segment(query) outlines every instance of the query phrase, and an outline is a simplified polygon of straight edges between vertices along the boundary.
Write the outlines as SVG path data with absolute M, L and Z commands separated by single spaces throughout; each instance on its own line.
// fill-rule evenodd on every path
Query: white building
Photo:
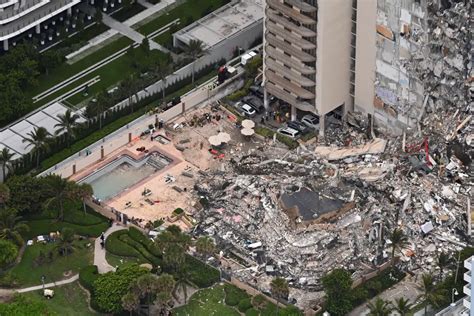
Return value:
M 470 310 L 469 315 L 474 316 L 474 301 L 471 294 L 472 284 L 474 284 L 474 275 L 473 271 L 474 263 L 474 256 L 471 257 L 464 261 L 464 267 L 469 270 L 469 271 L 464 274 L 464 280 L 468 283 L 464 286 L 463 291 L 466 296 L 463 300 L 463 306 Z

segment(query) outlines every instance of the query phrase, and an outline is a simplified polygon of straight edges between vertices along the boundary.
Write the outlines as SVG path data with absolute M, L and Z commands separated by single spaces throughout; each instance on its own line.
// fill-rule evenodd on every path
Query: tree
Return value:
M 396 300 L 394 306 L 394 310 L 395 310 L 402 316 L 408 315 L 409 312 L 413 306 L 413 304 L 408 302 L 410 301 L 401 297 L 400 298 Z
M 75 187 L 76 192 L 74 195 L 82 199 L 84 214 L 87 211 L 86 206 L 85 200 L 93 195 L 93 189 L 91 185 L 87 183 L 79 183 L 81 184 L 76 184 Z
M 169 74 L 173 71 L 173 65 L 169 60 L 163 59 L 158 59 L 153 68 L 153 72 L 157 79 L 158 78 L 162 83 L 162 89 L 161 87 L 162 95 L 162 104 L 166 103 L 165 102 L 165 97 L 167 82 L 167 78 Z
M 215 244 L 212 238 L 208 236 L 200 236 L 196 242 L 196 251 L 205 258 L 211 255 L 215 252 Z
M 30 131 L 27 135 L 23 140 L 24 143 L 28 143 L 26 147 L 33 146 L 32 152 L 37 156 L 37 162 L 36 167 L 39 168 L 40 159 L 40 155 L 44 152 L 49 149 L 49 144 L 51 139 L 48 131 L 43 127 L 38 127 L 33 130 L 35 131 Z
M 180 287 L 183 292 L 184 298 L 184 304 L 188 303 L 187 302 L 187 285 L 191 285 L 190 282 L 191 275 L 188 267 L 184 266 L 183 266 L 178 269 L 176 276 L 175 274 L 176 280 L 176 282 L 175 287 L 173 291 L 174 295 L 180 289 Z
M 161 309 L 166 309 L 172 298 L 172 294 L 173 290 L 175 287 L 175 282 L 172 276 L 168 274 L 164 273 L 158 277 L 157 284 L 157 292 L 158 292 L 156 300 Z
M 409 241 L 408 238 L 401 229 L 395 228 L 389 236 L 389 238 L 391 242 L 392 251 L 391 252 L 392 268 L 394 267 L 395 261 L 395 252 L 396 250 L 400 250 L 405 247 L 409 245 Z
M 10 208 L 4 208 L 0 210 L 0 239 L 11 240 L 19 246 L 23 246 L 23 237 L 20 235 L 30 230 L 28 226 L 25 221 L 21 221 L 21 216 L 17 216 L 17 210 Z
M 140 302 L 139 298 L 135 293 L 131 292 L 129 292 L 123 296 L 121 300 L 123 309 L 124 309 L 130 312 L 130 315 L 132 315 L 132 312 L 138 309 Z
M 105 111 L 109 106 L 109 96 L 107 92 L 108 91 L 103 90 L 98 94 L 97 99 L 94 99 L 90 102 L 88 104 L 86 108 L 86 116 L 90 119 L 97 117 L 98 117 L 99 121 L 99 129 L 102 129 L 102 124 L 103 114 Z
M 16 209 L 20 215 L 36 213 L 41 212 L 43 202 L 49 198 L 49 191 L 46 184 L 48 178 L 39 178 L 25 175 L 17 176 L 15 175 L 8 178 L 6 183 L 10 191 L 10 195 L 8 205 L 9 206 Z
M 157 237 L 156 242 L 158 246 L 161 250 L 163 254 L 163 258 L 165 263 L 176 271 L 179 267 L 183 265 L 185 260 L 186 252 L 189 248 L 191 244 L 191 239 L 188 235 L 183 233 L 179 227 L 175 225 L 171 225 Z
M 279 300 L 283 299 L 287 299 L 289 293 L 289 289 L 287 281 L 283 278 L 277 277 L 272 280 L 270 284 L 271 291 L 272 295 L 277 301 L 277 310 L 276 314 L 278 315 L 279 304 Z
M 133 292 L 140 297 L 145 299 L 147 307 L 147 314 L 150 315 L 150 306 L 152 303 L 152 299 L 156 296 L 158 289 L 158 276 L 151 274 L 144 274 L 135 280 L 131 287 Z
M 67 200 L 73 200 L 78 198 L 78 192 L 76 183 L 63 178 L 58 175 L 53 174 L 44 178 L 47 180 L 46 184 L 51 193 L 52 197 L 48 199 L 44 205 L 47 209 L 52 204 L 57 204 L 59 207 L 58 220 L 62 221 L 64 218 L 64 202 Z
M 2 167 L 2 173 L 3 177 L 2 178 L 4 182 L 6 180 L 7 170 L 10 172 L 13 172 L 13 167 L 12 162 L 15 155 L 14 153 L 10 152 L 10 150 L 6 147 L 4 147 L 0 152 L 0 163 Z
M 12 242 L 8 240 L 0 239 L 0 269 L 4 269 L 5 268 L 10 264 L 14 262 L 18 254 L 18 249 L 16 245 Z
M 4 206 L 4 204 L 8 202 L 10 198 L 10 190 L 8 186 L 4 183 L 0 183 L 0 207 Z
M 389 316 L 392 310 L 390 307 L 391 303 L 383 300 L 384 299 L 378 298 L 373 302 L 369 302 L 367 305 L 370 311 L 368 315 L 371 316 Z
M 438 257 L 437 260 L 437 265 L 439 268 L 440 269 L 439 278 L 440 282 L 442 280 L 442 276 L 445 268 L 447 268 L 451 265 L 452 261 L 452 258 L 447 253 L 443 252 L 441 252 Z
M 63 61 L 63 56 L 57 51 L 53 49 L 51 50 L 47 50 L 47 51 L 40 54 L 40 65 L 42 69 L 47 74 L 45 75 L 49 75 L 49 70 L 58 67 Z
M 149 55 L 150 51 L 150 41 L 148 37 L 144 37 L 144 39 L 142 41 L 140 46 L 143 51 L 146 55 Z
M 434 278 L 432 274 L 422 274 L 422 282 L 420 288 L 422 292 L 421 296 L 425 302 L 425 306 L 424 315 L 428 314 L 427 313 L 427 308 L 429 304 L 434 305 L 432 306 L 438 307 L 440 302 L 444 299 L 444 290 L 440 289 L 435 285 Z
M 204 44 L 202 41 L 198 40 L 190 40 L 188 44 L 184 49 L 184 52 L 186 56 L 192 60 L 192 85 L 194 85 L 195 73 L 195 64 L 198 58 L 199 57 L 207 53 L 207 52 L 204 48 Z
M 137 80 L 133 77 L 135 76 L 131 75 L 124 80 L 123 80 L 121 84 L 123 89 L 128 97 L 128 105 L 130 106 L 132 114 L 134 111 L 134 103 L 137 102 L 138 101 L 138 97 L 136 95 L 135 99 L 135 102 L 133 101 L 133 97 L 138 91 L 138 87 Z
M 94 17 L 94 19 L 96 23 L 101 23 L 102 21 L 102 17 L 103 19 L 102 13 L 100 9 L 99 9 L 97 10 L 96 11 Z
M 74 237 L 75 233 L 74 230 L 68 227 L 64 227 L 66 228 L 63 228 L 59 237 L 58 244 L 57 248 L 60 254 L 64 254 L 66 257 L 73 249 L 73 245 Z
M 64 114 L 58 114 L 57 117 L 59 119 L 59 123 L 55 124 L 54 127 L 57 128 L 55 132 L 56 136 L 64 132 L 66 133 L 66 136 L 67 146 L 69 149 L 70 143 L 70 139 L 74 137 L 75 135 L 75 129 L 78 125 L 78 124 L 77 120 L 81 117 L 77 114 L 73 114 L 69 108 Z
M 256 56 L 256 57 L 249 61 L 245 66 L 245 76 L 247 79 L 251 79 L 253 80 L 258 74 L 258 70 L 261 66 L 262 67 L 263 62 L 261 57 L 260 56 Z
M 50 309 L 46 303 L 37 298 L 28 297 L 23 295 L 16 295 L 13 300 L 7 304 L 0 304 L 0 315 L 18 316 L 33 315 L 56 316 L 58 314 Z
M 132 264 L 120 268 L 117 272 L 110 272 L 99 275 L 98 279 L 94 283 L 94 292 L 97 304 L 101 311 L 107 313 L 119 313 L 122 309 L 122 297 L 129 292 L 130 284 L 135 280 L 141 276 L 150 272 L 147 269 L 140 267 L 136 264 Z
M 345 315 L 352 310 L 351 293 L 351 289 L 352 283 L 351 274 L 347 270 L 343 269 L 335 269 L 327 274 L 322 278 L 322 283 L 327 297 L 326 301 L 327 311 L 332 315 Z

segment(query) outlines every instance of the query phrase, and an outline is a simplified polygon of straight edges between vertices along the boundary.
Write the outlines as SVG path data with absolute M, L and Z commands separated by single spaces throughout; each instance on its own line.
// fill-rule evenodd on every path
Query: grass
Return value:
M 109 30 L 109 27 L 105 25 L 101 22 L 94 22 L 96 23 L 84 29 L 70 37 L 65 38 L 62 42 L 54 46 L 55 47 L 51 48 L 55 50 L 63 48 L 70 48 L 78 45 L 82 45 L 86 42 L 108 30 Z
M 29 298 L 41 300 L 47 305 L 50 310 L 55 312 L 59 315 L 80 316 L 99 315 L 99 314 L 89 309 L 88 302 L 88 295 L 79 285 L 77 281 L 70 284 L 52 288 L 54 291 L 54 296 L 52 299 L 48 300 L 44 298 L 41 291 L 35 291 L 22 294 L 24 296 Z
M 176 19 L 179 18 L 181 22 L 178 27 L 182 28 L 188 25 L 229 2 L 228 0 L 189 0 L 184 3 L 172 9 L 164 15 L 159 16 L 156 18 L 138 28 L 139 32 L 145 35 L 147 35 L 161 28 Z
M 223 315 L 230 316 L 239 316 L 240 314 L 235 308 L 228 306 L 224 303 L 225 296 L 224 287 L 223 285 L 218 285 L 211 288 L 199 291 L 192 295 L 188 302 L 188 304 L 177 308 L 173 310 L 176 316 L 213 316 L 211 315 L 219 316 Z
M 127 265 L 134 263 L 138 264 L 147 263 L 147 261 L 137 258 L 130 258 L 118 256 L 115 255 L 110 253 L 111 252 L 106 252 L 106 260 L 111 266 L 120 268 Z
M 117 130 L 146 113 L 146 106 L 129 115 L 122 117 L 103 127 L 103 128 L 80 140 L 73 143 L 70 147 L 63 150 L 42 161 L 40 171 L 43 171 L 57 164 L 103 138 L 113 132 Z M 177 96 L 180 96 L 193 89 L 194 87 L 191 83 L 183 88 L 167 96 L 166 99 L 170 100 Z M 215 76 L 215 71 L 211 71 L 207 74 L 194 82 L 198 85 L 206 81 Z M 158 106 L 161 100 L 160 95 L 156 95 L 156 106 Z M 152 106 L 153 102 L 148 106 Z
M 59 244 L 56 242 L 44 244 L 40 243 L 36 243 L 31 246 L 27 246 L 20 263 L 14 267 L 9 271 L 21 286 L 41 285 L 41 276 L 45 275 L 45 283 L 49 283 L 67 278 L 62 274 L 67 271 L 72 271 L 72 274 L 78 273 L 81 268 L 91 263 L 93 256 L 93 245 L 87 246 L 91 241 L 87 240 L 75 240 L 73 244 L 74 248 L 73 252 L 67 256 L 60 256 L 55 248 Z M 41 251 L 48 259 L 48 254 L 51 250 L 54 255 L 52 262 L 46 262 L 41 265 L 36 265 L 34 261 L 39 256 Z
M 123 22 L 127 20 L 133 16 L 146 9 L 146 8 L 139 4 L 135 2 L 134 4 L 124 6 L 122 9 L 116 12 L 111 15 L 114 19 L 120 22 Z

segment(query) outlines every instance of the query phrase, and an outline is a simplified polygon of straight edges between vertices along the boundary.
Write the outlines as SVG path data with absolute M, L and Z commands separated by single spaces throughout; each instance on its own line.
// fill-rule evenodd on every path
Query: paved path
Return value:
M 150 8 L 153 7 L 153 4 L 150 3 L 144 0 L 138 0 L 137 2 L 141 5 L 146 8 Z
M 106 253 L 105 249 L 102 248 L 100 244 L 101 240 L 100 237 L 96 238 L 95 242 L 94 257 L 94 263 L 98 268 L 98 272 L 101 273 L 106 273 L 110 271 L 114 271 L 116 269 L 110 265 L 109 264 L 106 259 Z M 104 233 L 106 239 L 111 233 L 112 233 L 119 230 L 125 229 L 128 227 L 121 226 L 115 223 L 113 223 L 115 224 Z
M 136 42 L 137 44 L 141 44 L 145 36 L 131 28 L 131 27 L 114 19 L 108 15 L 104 14 L 102 20 L 104 24 Z M 157 43 L 151 40 L 150 41 L 150 49 L 157 49 L 165 53 L 170 53 L 170 51 Z
M 45 284 L 44 287 L 45 288 L 49 288 L 57 286 L 63 285 L 77 281 L 79 278 L 79 274 L 76 274 L 71 277 L 67 279 L 55 282 Z M 37 285 L 39 286 L 34 286 L 26 288 L 15 290 L 16 292 L 21 293 L 33 291 L 40 290 L 43 288 L 43 285 Z

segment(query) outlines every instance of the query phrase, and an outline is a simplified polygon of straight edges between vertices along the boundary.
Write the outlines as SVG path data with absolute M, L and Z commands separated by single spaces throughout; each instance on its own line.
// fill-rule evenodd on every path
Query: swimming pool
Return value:
M 87 183 L 92 186 L 94 193 L 94 197 L 103 201 L 107 200 L 119 194 L 130 187 L 151 175 L 158 170 L 163 168 L 171 162 L 171 159 L 157 153 L 152 153 L 140 160 L 136 160 L 127 155 L 123 155 L 91 174 L 80 180 L 79 183 Z

